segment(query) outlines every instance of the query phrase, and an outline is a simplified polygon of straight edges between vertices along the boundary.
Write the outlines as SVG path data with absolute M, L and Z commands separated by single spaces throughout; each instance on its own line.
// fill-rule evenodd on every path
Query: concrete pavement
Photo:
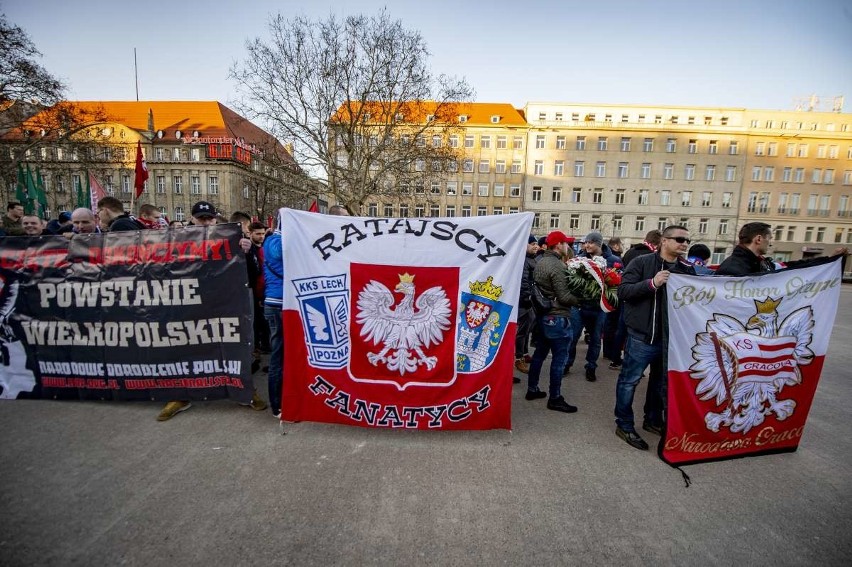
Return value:
M 617 373 L 602 366 L 597 383 L 587 383 L 576 369 L 562 387 L 568 401 L 579 406 L 578 414 L 567 415 L 545 410 L 545 400 L 524 401 L 524 383 L 514 387 L 512 432 L 423 432 L 376 430 L 309 423 L 288 425 L 284 436 L 269 412 L 259 413 L 229 402 L 200 403 L 166 423 L 154 421 L 162 404 L 29 401 L 0 403 L 0 563 L 4 565 L 396 565 L 530 565 L 631 564 L 846 565 L 852 555 L 852 445 L 849 404 L 852 396 L 852 285 L 844 286 L 828 358 L 798 452 L 686 467 L 694 483 L 686 489 L 680 473 L 660 461 L 654 451 L 635 451 L 615 436 L 612 411 Z M 649 443 L 658 438 L 642 431 Z

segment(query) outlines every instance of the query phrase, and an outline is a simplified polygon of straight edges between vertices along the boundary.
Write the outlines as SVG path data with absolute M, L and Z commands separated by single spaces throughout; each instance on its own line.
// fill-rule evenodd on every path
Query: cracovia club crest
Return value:
M 468 283 L 469 291 L 462 294 L 463 310 L 460 314 L 459 329 L 457 344 L 457 367 L 460 372 L 477 372 L 488 366 L 496 355 L 511 312 L 511 306 L 499 301 L 504 289 L 493 283 L 493 276 L 489 276 L 485 281 L 476 281 Z
M 377 266 L 353 267 L 353 283 L 358 280 L 366 282 L 356 287 L 357 295 L 350 369 L 353 380 L 366 382 L 393 383 L 401 390 L 413 384 L 424 385 L 444 385 L 454 380 L 452 341 L 444 341 L 453 324 L 454 302 L 457 286 L 457 272 L 453 269 L 408 267 L 402 272 L 399 267 Z M 393 275 L 388 279 L 388 267 Z
M 697 335 L 691 354 L 696 363 L 690 365 L 691 377 L 699 381 L 695 392 L 702 401 L 713 400 L 721 411 L 706 413 L 705 418 L 706 428 L 716 433 L 723 427 L 728 427 L 731 432 L 744 434 L 762 423 L 767 415 L 773 415 L 779 420 L 784 420 L 793 414 L 797 403 L 791 399 L 777 399 L 784 386 L 795 386 L 801 383 L 800 367 L 811 363 L 815 355 L 808 346 L 812 343 L 814 323 L 812 307 L 802 307 L 782 318 L 779 309 L 782 299 L 767 298 L 763 301 L 755 300 L 756 312 L 744 324 L 736 318 L 722 314 L 715 314 L 713 319 L 707 322 L 706 331 Z

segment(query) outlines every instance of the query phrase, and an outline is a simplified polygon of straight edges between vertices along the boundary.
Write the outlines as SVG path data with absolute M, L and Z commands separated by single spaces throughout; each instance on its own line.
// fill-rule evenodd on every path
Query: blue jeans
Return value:
M 646 368 L 651 366 L 644 410 L 644 418 L 646 422 L 655 425 L 661 425 L 663 420 L 663 398 L 664 384 L 662 348 L 661 344 L 649 344 L 628 333 L 627 340 L 625 345 L 623 365 L 617 381 L 615 414 L 617 426 L 626 431 L 635 431 L 634 416 L 632 406 L 636 388 Z
M 268 374 L 268 388 L 270 405 L 275 412 L 280 411 L 281 406 L 282 388 L 283 337 L 282 330 L 282 311 L 280 307 L 274 306 L 264 305 L 264 316 L 269 328 L 270 356 Z
M 582 334 L 582 328 L 586 329 L 590 335 L 590 339 L 586 356 L 585 369 L 596 369 L 601 349 L 601 342 L 603 327 L 607 315 L 597 306 L 591 307 L 580 307 L 572 308 L 571 315 L 571 326 L 573 330 L 573 338 L 570 345 L 568 359 L 568 367 L 573 366 L 576 356 L 576 347 Z
M 549 396 L 552 400 L 561 396 L 561 384 L 568 355 L 568 349 L 572 336 L 571 324 L 568 317 L 546 315 L 536 320 L 536 348 L 530 366 L 528 376 L 528 391 L 538 391 L 539 379 L 543 363 L 551 350 L 553 355 L 550 367 L 550 375 Z

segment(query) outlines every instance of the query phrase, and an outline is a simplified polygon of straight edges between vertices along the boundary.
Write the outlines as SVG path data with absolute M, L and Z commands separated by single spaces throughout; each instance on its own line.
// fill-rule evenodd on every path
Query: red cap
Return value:
M 563 242 L 573 244 L 574 239 L 566 235 L 561 231 L 552 231 L 547 235 L 546 242 L 547 246 L 551 248 Z

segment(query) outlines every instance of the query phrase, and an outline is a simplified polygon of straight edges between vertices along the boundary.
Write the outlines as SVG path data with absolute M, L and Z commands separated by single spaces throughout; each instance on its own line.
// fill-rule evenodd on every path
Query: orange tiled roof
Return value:
M 175 132 L 180 130 L 183 136 L 191 136 L 194 131 L 199 131 L 202 137 L 220 137 L 243 138 L 246 143 L 253 144 L 267 152 L 273 151 L 282 156 L 290 156 L 277 139 L 235 112 L 217 101 L 77 101 L 68 103 L 86 114 L 103 116 L 105 122 L 115 122 L 142 133 L 148 130 L 149 111 L 153 113 L 154 132 L 163 130 L 162 142 L 176 141 Z M 36 116 L 30 120 L 38 120 Z M 27 127 L 26 121 L 23 127 Z
M 475 125 L 526 126 L 526 122 L 521 112 L 508 103 L 486 103 L 465 102 L 461 103 L 448 103 L 444 104 L 445 112 L 453 113 L 444 120 L 458 123 L 458 116 L 466 116 L 466 125 Z M 427 116 L 435 113 L 439 103 L 434 101 L 408 102 L 398 104 L 374 101 L 363 103 L 358 100 L 351 103 L 351 113 L 366 112 L 379 123 L 388 119 L 383 116 L 391 112 L 400 112 L 403 116 L 402 122 L 417 123 L 425 123 Z M 344 103 L 331 119 L 332 122 L 336 120 L 345 120 L 350 113 L 349 105 Z M 492 116 L 497 116 L 501 119 L 496 123 L 492 122 Z M 441 117 L 435 117 L 440 121 Z

